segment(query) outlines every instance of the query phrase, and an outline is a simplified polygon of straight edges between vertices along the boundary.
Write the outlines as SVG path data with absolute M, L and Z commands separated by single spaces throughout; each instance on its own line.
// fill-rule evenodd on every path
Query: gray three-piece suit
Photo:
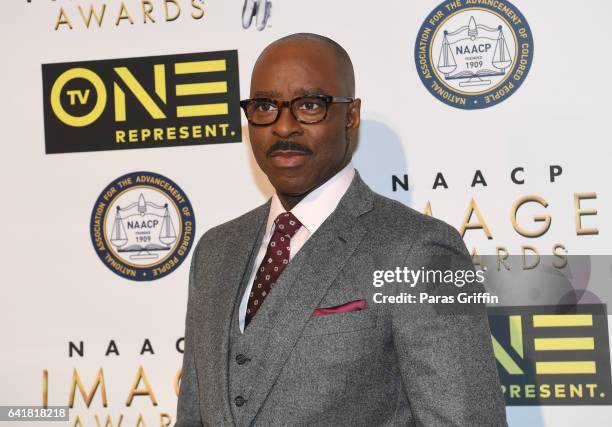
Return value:
M 416 270 L 431 260 L 450 256 L 472 267 L 461 236 L 452 227 L 371 191 L 357 173 L 336 209 L 290 261 L 243 335 L 239 330 L 238 311 L 266 225 L 270 202 L 204 233 L 193 254 L 190 276 L 183 365 L 176 426 L 290 426 L 294 425 L 371 426 L 437 425 L 484 426 L 506 425 L 504 406 L 484 307 L 480 306 L 468 313 L 456 313 L 428 304 L 376 304 L 371 297 L 376 291 L 397 294 L 405 289 L 399 284 L 373 288 L 373 272 L 407 266 Z M 316 308 L 333 307 L 364 298 L 368 307 L 359 311 L 312 316 Z

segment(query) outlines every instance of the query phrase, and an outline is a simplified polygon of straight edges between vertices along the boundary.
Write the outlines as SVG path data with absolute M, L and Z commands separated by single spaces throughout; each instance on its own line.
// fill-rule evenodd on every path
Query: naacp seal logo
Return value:
M 195 231 L 195 220 L 190 202 L 179 186 L 166 177 L 150 172 L 135 172 L 117 178 L 104 189 L 96 201 L 91 217 L 91 236 L 94 247 L 102 262 L 111 270 L 122 277 L 137 281 L 151 281 L 166 276 L 179 267 L 187 256 L 192 245 Z
M 454 107 L 465 109 L 478 109 L 490 107 L 510 97 L 519 87 L 527 76 L 533 57 L 533 41 L 531 31 L 525 18 L 517 8 L 507 1 L 489 0 L 455 0 L 443 2 L 432 11 L 420 28 L 415 47 L 415 57 L 418 73 L 423 83 L 430 93 L 443 102 Z

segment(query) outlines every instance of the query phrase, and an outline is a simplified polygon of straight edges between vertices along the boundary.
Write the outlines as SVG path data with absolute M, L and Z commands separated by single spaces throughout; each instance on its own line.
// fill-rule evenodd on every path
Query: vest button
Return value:
M 239 407 L 243 406 L 246 401 L 242 396 L 237 396 L 234 400 L 235 405 L 238 407 Z
M 248 358 L 243 354 L 237 354 L 235 359 L 238 364 L 241 365 L 245 364 L 247 362 L 251 360 Z

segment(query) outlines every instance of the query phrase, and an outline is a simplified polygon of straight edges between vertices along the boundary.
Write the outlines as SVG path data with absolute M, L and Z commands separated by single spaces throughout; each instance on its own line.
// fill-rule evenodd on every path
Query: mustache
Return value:
M 295 151 L 302 152 L 306 154 L 312 154 L 312 151 L 307 147 L 294 141 L 290 140 L 279 140 L 273 144 L 268 151 L 267 154 L 269 157 L 275 150 L 282 150 Z

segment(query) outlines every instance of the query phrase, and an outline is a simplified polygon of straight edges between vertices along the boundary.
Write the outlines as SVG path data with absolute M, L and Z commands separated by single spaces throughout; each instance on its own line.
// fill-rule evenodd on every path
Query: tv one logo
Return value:
M 488 312 L 494 350 L 506 405 L 610 405 L 612 401 L 612 391 L 607 316 L 604 304 L 584 304 L 571 306 L 548 306 L 502 307 L 489 308 Z
M 60 153 L 241 142 L 239 99 L 239 84 L 237 50 L 189 54 L 42 65 L 44 100 L 46 153 Z

